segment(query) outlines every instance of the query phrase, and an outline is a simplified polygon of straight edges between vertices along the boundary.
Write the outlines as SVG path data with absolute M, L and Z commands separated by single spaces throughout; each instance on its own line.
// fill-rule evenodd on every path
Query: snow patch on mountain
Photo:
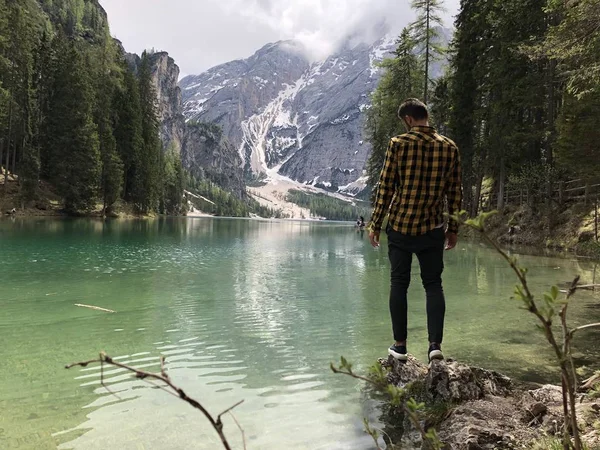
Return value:
M 240 147 L 240 156 L 249 163 L 251 169 L 255 174 L 264 173 L 268 170 L 267 158 L 271 152 L 279 152 L 288 149 L 296 143 L 301 147 L 302 137 L 298 134 L 297 117 L 291 118 L 290 104 L 298 93 L 306 84 L 306 79 L 303 75 L 294 85 L 284 85 L 284 89 L 280 91 L 278 96 L 265 107 L 263 111 L 248 118 L 241 123 L 242 131 L 242 143 Z M 277 139 L 277 136 L 267 137 L 272 127 L 283 129 L 296 129 L 296 140 L 290 137 Z M 276 144 L 283 144 L 282 147 Z

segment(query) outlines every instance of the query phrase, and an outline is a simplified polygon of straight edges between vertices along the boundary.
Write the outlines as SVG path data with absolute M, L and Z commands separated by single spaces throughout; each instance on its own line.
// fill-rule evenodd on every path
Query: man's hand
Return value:
M 457 244 L 458 240 L 458 237 L 456 233 L 450 232 L 446 232 L 446 243 L 445 250 L 451 250 L 455 248 Z
M 379 244 L 380 238 L 380 232 L 378 232 L 370 231 L 369 236 L 369 237 L 371 244 L 374 248 L 377 248 L 381 245 Z

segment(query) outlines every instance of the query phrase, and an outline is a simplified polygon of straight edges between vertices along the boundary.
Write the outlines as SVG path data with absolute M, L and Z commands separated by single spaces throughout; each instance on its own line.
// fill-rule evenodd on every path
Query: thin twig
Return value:
M 331 368 L 331 369 L 334 373 L 339 374 L 343 374 L 348 375 L 356 379 L 364 381 L 373 385 L 377 385 L 374 381 L 368 378 L 358 375 L 357 375 L 350 371 L 344 371 L 337 369 L 332 363 Z
M 103 365 L 106 364 L 121 368 L 131 372 L 139 379 L 148 382 L 147 378 L 160 381 L 173 390 L 177 397 L 186 402 L 196 409 L 200 410 L 210 423 L 220 437 L 223 447 L 227 450 L 231 450 L 231 447 L 223 431 L 223 425 L 220 420 L 220 415 L 216 421 L 201 403 L 187 395 L 184 390 L 174 384 L 165 372 L 164 362 L 164 358 L 161 358 L 161 374 L 144 371 L 127 365 L 114 360 L 113 358 L 102 352 L 99 359 L 89 360 L 70 364 L 65 366 L 66 370 L 76 366 L 85 367 L 93 363 L 100 363 L 101 367 L 101 383 L 111 394 L 119 398 L 104 385 L 103 376 Z M 233 407 L 225 411 L 229 412 Z M 166 386 L 161 388 L 166 390 Z M 238 406 L 241 402 L 234 406 Z
M 81 304 L 74 304 L 74 306 L 86 308 L 104 312 L 111 313 L 115 313 L 116 311 L 104 308 L 91 305 Z
M 229 415 L 231 416 L 239 430 L 242 436 L 243 446 L 244 450 L 247 450 L 247 445 L 245 436 L 245 432 L 244 430 L 239 423 L 236 418 L 232 411 L 229 411 Z
M 105 388 L 108 393 L 114 396 L 118 399 L 121 400 L 121 398 L 108 387 L 104 382 L 104 362 L 102 358 L 102 352 L 100 355 L 101 359 L 100 360 L 100 377 L 101 385 Z
M 222 416 L 230 412 L 237 407 L 244 403 L 244 400 L 241 400 L 234 405 L 224 411 L 217 416 L 217 422 L 219 422 L 220 421 Z
M 600 323 L 592 323 L 594 324 L 589 324 L 574 328 L 570 332 L 571 337 L 575 332 L 583 330 L 590 328 L 596 327 L 600 327 Z
M 166 372 L 165 363 L 165 358 L 162 354 L 160 357 L 161 371 L 161 375 L 165 378 L 169 378 Z

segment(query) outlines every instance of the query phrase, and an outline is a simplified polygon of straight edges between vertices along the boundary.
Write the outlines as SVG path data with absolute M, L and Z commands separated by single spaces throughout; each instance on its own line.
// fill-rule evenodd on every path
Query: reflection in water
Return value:
M 217 438 L 196 410 L 115 368 L 105 370 L 107 382 L 120 399 L 110 395 L 100 386 L 99 367 L 62 371 L 62 364 L 94 356 L 101 348 L 120 360 L 150 370 L 157 368 L 158 355 L 166 355 L 171 378 L 215 413 L 242 399 L 246 401 L 235 413 L 247 433 L 249 448 L 364 449 L 372 445 L 362 431 L 362 415 L 376 416 L 374 403 L 360 393 L 360 385 L 328 373 L 329 363 L 344 355 L 362 371 L 384 353 L 391 337 L 387 303 L 389 270 L 384 241 L 381 250 L 371 249 L 365 236 L 349 225 L 300 222 L 194 219 L 168 219 L 123 221 L 23 219 L 0 222 L 0 282 L 4 288 L 0 297 L 0 341 L 4 342 L 0 372 L 0 448 L 108 448 L 217 449 Z M 547 381 L 555 379 L 552 356 L 534 329 L 534 322 L 510 299 L 514 277 L 503 261 L 479 243 L 461 243 L 458 249 L 447 254 L 445 283 L 448 305 L 446 352 L 464 361 L 503 371 L 520 378 Z M 582 274 L 585 281 L 593 281 L 595 264 L 547 257 L 522 256 L 523 263 L 531 269 L 532 286 L 537 293 Z M 426 358 L 425 304 L 416 261 L 409 296 L 409 348 L 418 358 Z M 579 295 L 571 313 L 574 326 L 600 316 L 596 293 L 586 292 Z M 577 339 L 578 361 L 591 361 L 599 334 L 591 331 Z M 74 307 L 73 303 L 87 303 L 118 311 L 114 315 Z M 231 419 L 225 419 L 236 448 L 241 446 Z

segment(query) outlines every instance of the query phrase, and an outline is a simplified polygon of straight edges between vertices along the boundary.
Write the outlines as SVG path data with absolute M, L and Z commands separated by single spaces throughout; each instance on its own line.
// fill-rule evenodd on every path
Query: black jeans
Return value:
M 410 283 L 412 255 L 416 254 L 420 264 L 422 282 L 426 292 L 426 303 L 429 341 L 442 344 L 445 310 L 445 299 L 442 286 L 442 274 L 444 267 L 443 259 L 445 244 L 445 233 L 443 228 L 435 229 L 423 235 L 417 236 L 404 235 L 388 227 L 389 257 L 391 264 L 391 276 L 390 309 L 395 341 L 407 341 L 407 291 Z

